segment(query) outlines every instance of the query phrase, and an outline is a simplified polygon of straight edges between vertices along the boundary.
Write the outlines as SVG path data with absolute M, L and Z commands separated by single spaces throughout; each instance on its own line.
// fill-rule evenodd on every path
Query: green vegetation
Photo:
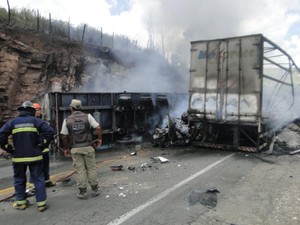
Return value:
M 102 33 L 102 31 L 89 26 L 83 24 L 76 27 L 72 26 L 69 22 L 62 21 L 60 20 L 50 19 L 51 15 L 47 18 L 41 16 L 37 10 L 32 10 L 24 8 L 20 9 L 16 9 L 14 8 L 10 10 L 10 18 L 9 20 L 8 12 L 6 8 L 0 7 L 0 23 L 8 25 L 12 27 L 24 29 L 34 32 L 46 34 L 62 38 L 66 38 L 84 43 L 89 44 L 122 50 L 129 50 L 127 49 L 136 50 L 141 50 L 141 48 L 137 46 L 137 41 L 128 39 L 128 37 L 121 35 L 111 35 Z

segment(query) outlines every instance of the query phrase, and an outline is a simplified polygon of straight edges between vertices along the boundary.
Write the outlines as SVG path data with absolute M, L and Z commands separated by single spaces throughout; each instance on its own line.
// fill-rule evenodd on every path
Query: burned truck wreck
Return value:
M 172 93 L 134 93 L 130 92 L 112 93 L 99 93 L 77 92 L 70 92 L 66 93 L 58 92 L 50 92 L 38 98 L 37 101 L 42 105 L 43 115 L 44 119 L 50 122 L 56 131 L 55 147 L 61 147 L 61 142 L 59 133 L 64 119 L 71 114 L 69 105 L 73 97 L 82 101 L 82 112 L 89 113 L 101 124 L 102 129 L 103 143 L 102 147 L 105 148 L 118 143 L 125 144 L 139 142 L 147 140 L 151 141 L 155 128 L 163 126 L 167 117 L 167 114 L 175 110 L 179 103 L 183 101 L 187 104 L 188 94 Z M 59 149 L 53 149 L 54 153 L 58 153 Z
M 225 149 L 256 152 L 266 148 L 270 143 L 273 133 L 287 122 L 283 117 L 293 106 L 295 98 L 293 76 L 299 70 L 290 56 L 277 45 L 260 34 L 246 36 L 191 42 L 190 82 L 189 87 L 189 102 L 188 113 L 189 127 L 197 130 L 197 134 L 192 141 L 194 145 L 211 148 Z
M 59 132 L 64 118 L 70 114 L 69 104 L 73 98 L 81 99 L 83 106 L 83 111 L 92 114 L 101 125 L 103 132 L 103 147 L 116 143 L 128 143 L 138 141 L 151 140 L 155 146 L 164 148 L 170 145 L 183 145 L 192 144 L 199 147 L 257 152 L 270 146 L 277 130 L 293 120 L 291 116 L 289 121 L 283 118 L 283 114 L 287 114 L 294 105 L 295 99 L 294 80 L 295 74 L 299 74 L 299 70 L 291 57 L 277 45 L 260 34 L 253 35 L 191 42 L 190 71 L 189 93 L 135 93 L 131 92 L 111 93 L 101 93 L 75 92 L 64 93 L 58 92 L 46 94 L 37 100 L 43 105 L 45 118 L 55 127 L 57 134 L 56 145 L 60 146 Z

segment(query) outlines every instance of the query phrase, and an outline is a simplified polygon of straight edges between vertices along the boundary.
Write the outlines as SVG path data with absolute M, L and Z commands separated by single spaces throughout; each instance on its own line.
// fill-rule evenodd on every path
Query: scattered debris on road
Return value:
M 135 170 L 135 167 L 133 166 L 128 166 L 127 169 L 133 171 Z
M 300 153 L 300 149 L 292 151 L 290 151 L 289 154 L 292 155 Z
M 138 154 L 135 152 L 133 152 L 129 155 L 134 156 Z
M 300 123 L 297 119 L 283 128 L 279 131 L 278 131 L 277 135 L 273 137 L 272 144 L 271 143 L 269 150 L 266 152 L 270 155 L 289 155 L 287 154 L 293 155 L 299 153 L 297 150 L 300 150 Z
M 113 165 L 109 167 L 111 168 L 111 170 L 115 171 L 119 171 L 123 170 L 123 165 Z
M 153 157 L 151 158 L 154 162 L 158 162 L 165 163 L 170 161 L 168 159 L 161 156 L 157 156 L 159 157 Z
M 121 194 L 120 192 L 119 197 L 126 197 L 126 195 L 122 193 Z
M 217 204 L 217 193 L 219 193 L 220 192 L 216 189 L 218 188 L 210 188 L 205 191 L 195 190 L 192 191 L 189 196 L 188 199 L 190 205 L 194 205 L 197 203 L 199 203 L 207 207 L 208 208 L 214 208 Z

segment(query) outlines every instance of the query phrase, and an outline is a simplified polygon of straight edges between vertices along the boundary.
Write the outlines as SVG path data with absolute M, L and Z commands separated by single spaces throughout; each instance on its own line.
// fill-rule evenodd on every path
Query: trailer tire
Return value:
M 167 137 L 163 137 L 160 141 L 160 146 L 161 148 L 165 148 L 169 147 L 170 143 L 169 139 Z

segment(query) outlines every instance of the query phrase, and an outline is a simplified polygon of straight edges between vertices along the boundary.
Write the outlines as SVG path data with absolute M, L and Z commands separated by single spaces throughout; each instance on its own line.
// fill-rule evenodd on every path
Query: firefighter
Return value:
M 82 105 L 81 101 L 74 98 L 71 102 L 70 107 L 72 114 L 63 121 L 61 132 L 63 136 L 63 145 L 66 152 L 68 148 L 68 136 L 70 137 L 70 141 L 71 153 L 74 168 L 77 174 L 77 185 L 79 189 L 79 194 L 76 196 L 80 199 L 87 199 L 87 181 L 91 185 L 92 191 L 92 197 L 95 197 L 99 195 L 97 176 L 96 166 L 95 159 L 95 150 L 92 146 L 92 128 L 96 130 L 97 136 L 96 147 L 101 145 L 102 141 L 102 136 L 101 129 L 99 124 L 90 114 L 86 114 L 81 111 Z
M 51 181 L 49 173 L 50 167 L 49 146 L 48 148 L 48 146 L 42 151 L 43 161 L 43 171 L 45 182 L 45 187 L 52 187 L 56 185 L 53 181 Z M 40 104 L 37 103 L 33 103 L 33 106 L 36 110 L 35 116 L 38 118 L 42 119 L 41 107 Z M 33 182 L 31 177 L 30 179 L 30 186 L 33 187 L 34 187 Z
M 26 173 L 27 168 L 29 168 L 30 174 L 33 180 L 35 187 L 35 193 L 38 210 L 42 212 L 47 209 L 45 183 L 42 169 L 43 165 L 42 160 L 42 151 L 51 141 L 54 135 L 54 131 L 52 127 L 47 124 L 47 122 L 35 117 L 35 109 L 32 102 L 26 101 L 18 108 L 19 116 L 5 123 L 0 130 L 0 146 L 6 151 L 12 153 L 12 160 L 14 175 L 15 203 L 13 204 L 14 208 L 23 210 L 30 206 L 27 199 L 26 190 L 26 184 L 27 180 Z M 13 145 L 8 145 L 8 138 L 11 134 L 12 136 Z

